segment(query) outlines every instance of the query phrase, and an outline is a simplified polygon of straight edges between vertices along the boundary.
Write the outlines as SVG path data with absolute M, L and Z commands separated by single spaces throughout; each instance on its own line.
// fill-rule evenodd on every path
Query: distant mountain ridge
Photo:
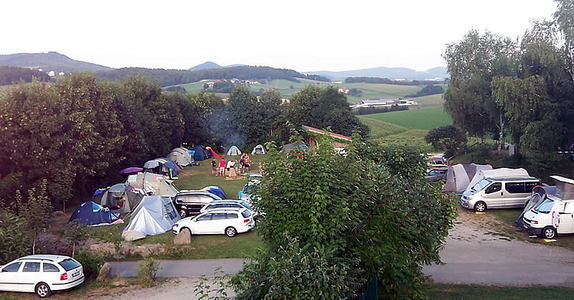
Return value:
M 393 79 L 420 80 L 434 79 L 437 78 L 443 79 L 448 77 L 447 71 L 446 67 L 437 67 L 424 71 L 417 71 L 409 68 L 395 67 L 378 67 L 374 68 L 360 69 L 355 70 L 341 71 L 324 71 L 302 72 L 306 74 L 315 74 L 326 77 L 332 80 L 343 80 L 348 77 L 376 77 Z
M 69 73 L 79 71 L 101 71 L 110 70 L 113 68 L 97 64 L 75 60 L 57 52 L 50 52 L 46 53 L 21 53 L 4 55 L 0 55 L 0 65 L 4 66 L 23 67 L 28 68 L 41 69 L 46 72 L 53 71 L 57 73 L 60 72 L 64 72 Z
M 188 69 L 190 71 L 194 71 L 208 69 L 215 69 L 224 68 L 216 63 L 209 61 L 208 61 L 201 64 L 195 66 Z

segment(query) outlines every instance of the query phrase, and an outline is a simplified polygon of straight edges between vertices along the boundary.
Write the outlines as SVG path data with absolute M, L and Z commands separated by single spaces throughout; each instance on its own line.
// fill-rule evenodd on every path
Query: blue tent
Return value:
M 225 199 L 227 198 L 225 193 L 223 189 L 221 187 L 213 185 L 209 185 L 211 186 L 207 186 L 202 189 L 204 191 L 206 191 L 216 195 L 223 199 Z
M 201 161 L 207 159 L 211 157 L 211 153 L 207 152 L 204 146 L 200 145 L 196 145 L 193 150 L 195 151 L 194 154 L 194 160 L 197 161 Z
M 92 201 L 88 201 L 81 204 L 75 211 L 70 218 L 68 222 L 71 222 L 75 220 L 82 224 L 88 225 L 109 224 L 118 219 L 120 214 L 115 214 L 111 213 L 109 209 L 103 207 L 96 203 Z
M 144 171 L 168 176 L 171 179 L 177 179 L 178 172 L 178 168 L 176 164 L 172 161 L 166 158 L 158 158 L 148 161 L 144 165 Z

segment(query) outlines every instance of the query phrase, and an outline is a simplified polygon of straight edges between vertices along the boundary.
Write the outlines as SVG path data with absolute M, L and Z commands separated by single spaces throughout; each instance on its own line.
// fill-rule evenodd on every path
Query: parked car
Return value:
M 193 215 L 197 215 L 201 213 L 200 210 L 206 205 L 213 201 L 218 200 L 223 200 L 222 198 L 214 194 L 207 191 L 195 190 L 181 190 L 174 198 L 174 204 L 181 218 Z
M 446 178 L 447 170 L 448 169 L 427 169 L 427 171 L 425 177 L 426 180 L 432 182 L 443 180 Z
M 548 194 L 544 196 L 543 200 L 532 208 L 523 214 L 523 226 L 530 234 L 534 234 L 549 239 L 553 239 L 559 234 L 569 234 L 574 233 L 574 180 L 559 176 L 550 176 L 557 181 L 558 193 L 551 195 Z
M 477 183 L 471 188 L 466 190 L 463 194 L 460 201 L 461 206 L 468 209 L 473 209 L 478 212 L 482 212 L 487 209 L 502 208 L 509 208 L 524 207 L 530 199 L 532 195 L 532 189 L 536 186 L 540 184 L 540 180 L 533 177 L 512 177 L 510 178 L 484 178 Z
M 81 264 L 72 258 L 67 256 L 51 255 L 31 255 L 20 258 L 0 267 L 0 291 L 23 292 L 32 292 L 42 298 L 48 297 L 55 291 L 61 291 L 69 289 L 79 285 L 84 282 L 83 268 Z
M 264 216 L 256 208 L 249 203 L 245 201 L 241 200 L 217 200 L 213 201 L 202 208 L 200 212 L 203 213 L 211 210 L 218 209 L 226 209 L 224 208 L 238 209 L 245 208 L 251 211 L 254 219 L 256 223 Z
M 258 173 L 250 173 L 248 176 L 248 181 L 253 182 L 260 182 L 262 180 L 263 176 L 262 174 Z
M 191 234 L 224 234 L 230 237 L 232 237 L 238 234 L 250 231 L 255 225 L 252 212 L 245 208 L 237 209 L 228 208 L 224 209 L 213 209 L 194 217 L 188 217 L 180 220 L 174 224 L 172 229 L 173 233 L 178 234 L 181 230 L 186 229 L 190 230 Z

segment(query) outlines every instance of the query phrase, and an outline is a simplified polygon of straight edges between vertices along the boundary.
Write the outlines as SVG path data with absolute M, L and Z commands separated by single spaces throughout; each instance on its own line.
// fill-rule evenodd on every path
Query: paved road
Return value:
M 200 277 L 201 275 L 212 276 L 217 268 L 220 267 L 225 274 L 233 274 L 241 270 L 244 259 L 231 259 L 214 259 L 192 260 L 160 260 L 159 263 L 158 277 Z M 116 276 L 119 272 L 120 277 L 135 277 L 139 266 L 139 261 L 125 261 L 123 262 L 110 262 L 112 276 Z

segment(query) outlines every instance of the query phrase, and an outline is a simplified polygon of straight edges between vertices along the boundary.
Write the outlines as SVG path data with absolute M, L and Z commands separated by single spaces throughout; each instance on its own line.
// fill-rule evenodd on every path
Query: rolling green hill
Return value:
M 347 95 L 349 103 L 355 103 L 363 99 L 372 98 L 402 98 L 409 94 L 413 94 L 421 90 L 425 86 L 413 86 L 386 84 L 364 83 L 350 83 L 328 82 L 318 81 L 306 79 L 298 79 L 294 81 L 282 79 L 276 79 L 257 84 L 250 85 L 250 89 L 254 92 L 264 89 L 273 89 L 279 92 L 283 98 L 289 98 L 295 93 L 309 85 L 324 87 L 328 86 L 343 87 L 351 89 L 357 89 L 361 91 L 361 96 L 353 96 Z M 421 102 L 421 107 L 442 106 L 442 100 L 441 95 L 431 95 L 412 99 Z M 184 88 L 191 93 L 196 93 L 202 90 L 205 83 L 212 80 L 202 80 L 204 81 L 176 85 Z
M 397 144 L 415 146 L 420 148 L 428 152 L 432 150 L 430 146 L 424 141 L 424 137 L 429 130 L 443 126 L 452 125 L 452 120 L 442 107 L 434 107 L 404 111 L 400 111 L 376 114 L 359 116 L 360 120 L 371 129 L 370 140 L 383 144 Z

